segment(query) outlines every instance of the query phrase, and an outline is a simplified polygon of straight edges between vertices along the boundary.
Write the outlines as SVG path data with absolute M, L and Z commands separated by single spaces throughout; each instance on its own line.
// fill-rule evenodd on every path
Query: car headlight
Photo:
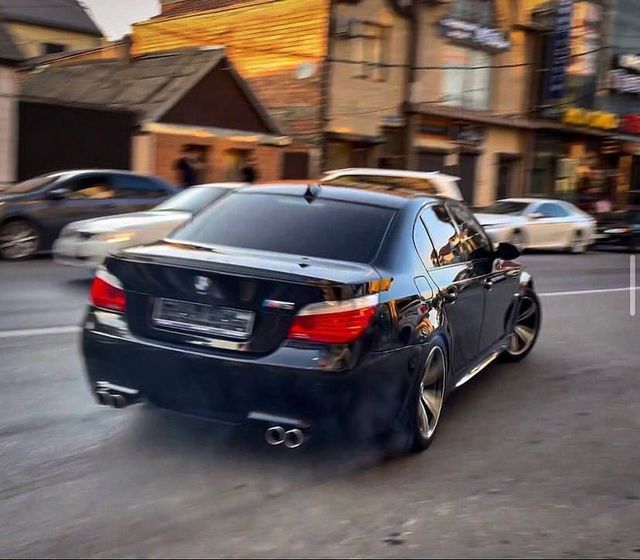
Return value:
M 116 232 L 112 233 L 102 234 L 96 237 L 101 241 L 108 243 L 121 243 L 126 242 L 131 240 L 134 236 L 132 232 Z

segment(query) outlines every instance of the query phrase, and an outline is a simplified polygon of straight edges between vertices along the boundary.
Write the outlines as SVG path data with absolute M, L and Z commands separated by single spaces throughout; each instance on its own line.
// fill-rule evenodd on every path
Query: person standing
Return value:
M 199 168 L 197 154 L 192 146 L 184 146 L 182 150 L 182 155 L 176 162 L 175 167 L 178 173 L 179 183 L 182 188 L 186 188 L 198 184 L 198 172 Z
M 252 157 L 251 161 L 250 159 L 241 170 L 242 181 L 246 183 L 252 183 L 256 182 L 258 178 L 258 174 L 255 165 L 255 161 Z

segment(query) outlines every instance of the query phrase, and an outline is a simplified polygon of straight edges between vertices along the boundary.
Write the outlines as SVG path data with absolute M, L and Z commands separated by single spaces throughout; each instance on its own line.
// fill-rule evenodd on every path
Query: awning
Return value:
M 150 133 L 165 134 L 170 134 L 184 136 L 191 136 L 210 139 L 219 138 L 259 145 L 284 146 L 289 146 L 292 142 L 291 138 L 287 136 L 280 136 L 255 132 L 235 130 L 222 128 L 164 123 L 147 123 L 141 126 L 141 131 Z

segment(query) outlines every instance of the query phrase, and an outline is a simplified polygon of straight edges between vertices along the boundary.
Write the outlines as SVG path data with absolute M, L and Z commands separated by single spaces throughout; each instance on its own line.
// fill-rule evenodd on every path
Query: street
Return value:
M 74 326 L 80 325 L 91 273 L 57 265 L 47 258 L 15 263 L 0 262 L 0 557 L 526 557 L 640 557 L 640 313 L 630 316 L 629 256 L 621 252 L 606 251 L 577 255 L 546 253 L 526 254 L 522 259 L 533 274 L 543 307 L 543 328 L 536 348 L 522 364 L 495 364 L 454 394 L 447 403 L 438 437 L 427 453 L 381 462 L 375 449 L 308 446 L 295 450 L 268 447 L 259 433 L 225 428 L 141 406 L 115 410 L 96 405 L 85 383 Z

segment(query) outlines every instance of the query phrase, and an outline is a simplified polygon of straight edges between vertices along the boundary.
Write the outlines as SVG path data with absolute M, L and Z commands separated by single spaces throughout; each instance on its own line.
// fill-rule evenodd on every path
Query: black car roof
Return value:
M 415 193 L 410 196 L 405 193 L 395 194 L 391 191 L 385 193 L 366 189 L 310 184 L 301 184 L 297 185 L 272 183 L 261 185 L 253 185 L 240 189 L 241 193 L 277 194 L 303 197 L 310 187 L 315 188 L 317 198 L 356 203 L 396 209 L 401 209 L 414 204 L 418 205 L 439 200 L 438 197 Z

